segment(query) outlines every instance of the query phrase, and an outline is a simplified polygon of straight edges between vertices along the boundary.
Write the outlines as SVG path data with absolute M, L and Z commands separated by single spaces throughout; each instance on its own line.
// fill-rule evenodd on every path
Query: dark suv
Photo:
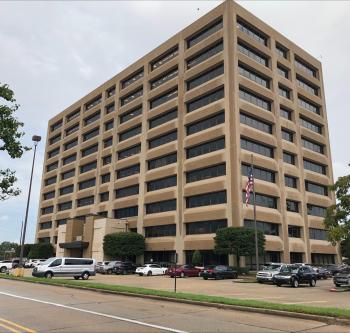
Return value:
M 303 265 L 304 266 L 296 265 L 286 265 L 281 268 L 280 273 L 274 275 L 273 281 L 275 285 L 279 287 L 284 284 L 290 285 L 296 289 L 300 284 L 308 284 L 312 287 L 316 286 L 317 277 L 317 273 L 309 266 Z
M 238 275 L 237 271 L 233 270 L 231 267 L 223 265 L 216 265 L 218 266 L 212 265 L 208 265 L 210 266 L 206 266 L 201 274 L 204 280 L 211 279 L 216 279 L 214 280 L 221 279 L 235 279 L 239 276 Z
M 335 286 L 339 287 L 342 286 L 346 286 L 350 287 L 350 267 L 344 269 L 338 273 L 335 274 L 333 278 L 333 283 L 334 281 Z
M 113 268 L 113 272 L 116 274 L 120 274 L 124 275 L 129 274 L 134 274 L 136 269 L 136 265 L 129 261 L 122 262 L 120 261 L 116 261 L 115 264 Z

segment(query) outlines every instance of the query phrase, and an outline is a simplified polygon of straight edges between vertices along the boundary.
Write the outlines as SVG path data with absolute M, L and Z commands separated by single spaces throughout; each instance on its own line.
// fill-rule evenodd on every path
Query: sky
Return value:
M 42 135 L 42 141 L 39 145 L 35 167 L 26 242 L 34 242 L 47 126 L 48 120 L 175 34 L 221 3 L 220 1 L 128 1 L 92 1 L 62 2 L 0 1 L 0 82 L 9 84 L 20 106 L 17 116 L 24 124 L 25 135 L 23 142 L 30 146 L 32 135 Z M 348 97 L 350 86 L 350 39 L 347 35 L 350 31 L 350 2 L 322 1 L 237 1 L 245 8 L 314 56 L 322 62 L 329 124 L 334 176 L 338 177 L 350 173 L 350 151 L 345 138 L 350 122 Z M 19 241 L 21 224 L 24 218 L 33 150 L 25 153 L 21 159 L 12 160 L 0 152 L 0 169 L 9 168 L 15 170 L 18 178 L 18 185 L 23 194 L 0 203 L 0 241 Z

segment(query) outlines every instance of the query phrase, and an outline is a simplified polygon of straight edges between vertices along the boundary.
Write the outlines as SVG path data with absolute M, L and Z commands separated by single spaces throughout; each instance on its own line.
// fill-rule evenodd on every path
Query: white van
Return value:
M 85 258 L 55 257 L 48 259 L 33 269 L 32 276 L 37 277 L 43 277 L 47 278 L 58 277 L 73 277 L 77 280 L 81 278 L 86 281 L 91 276 L 96 276 L 95 265 L 95 259 Z

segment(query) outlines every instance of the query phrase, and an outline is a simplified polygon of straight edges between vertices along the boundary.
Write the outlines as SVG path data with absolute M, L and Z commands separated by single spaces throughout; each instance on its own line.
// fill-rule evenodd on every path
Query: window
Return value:
M 320 115 L 320 107 L 317 105 L 311 102 L 306 100 L 306 99 L 299 96 L 298 98 L 298 102 L 299 106 L 303 108 L 316 114 Z
M 87 197 L 81 198 L 77 200 L 77 207 L 81 207 L 94 204 L 94 196 L 91 196 Z
M 129 103 L 139 97 L 143 95 L 143 89 L 142 87 L 125 96 L 120 99 L 121 105 L 122 106 L 123 106 Z
M 56 183 L 57 179 L 57 176 L 52 176 L 54 177 L 51 177 L 45 180 L 45 186 L 46 186 Z
M 307 214 L 309 215 L 321 217 L 325 217 L 326 212 L 327 208 L 310 204 L 307 204 Z
M 223 219 L 219 220 L 210 220 L 206 221 L 194 222 L 186 223 L 186 235 L 205 234 L 211 234 L 216 233 L 217 230 L 221 228 L 226 228 L 227 226 L 227 219 Z
M 271 102 L 253 93 L 248 91 L 241 87 L 239 89 L 239 97 L 244 100 L 257 106 L 266 110 L 271 111 Z
M 107 165 L 111 163 L 112 161 L 112 157 L 111 155 L 107 155 L 107 156 L 102 157 L 102 165 Z
M 102 97 L 101 95 L 93 99 L 89 102 L 85 104 L 85 110 L 88 110 L 92 108 L 101 103 Z
M 48 152 L 48 158 L 51 158 L 58 155 L 60 151 L 60 148 L 59 147 L 55 149 Z
M 74 185 L 68 185 L 70 186 L 66 186 L 59 189 L 59 191 L 60 195 L 64 195 L 72 193 L 74 190 Z
M 178 92 L 176 87 L 175 89 L 170 90 L 163 94 L 159 96 L 158 96 L 150 101 L 150 109 L 157 107 L 178 96 Z
M 277 70 L 278 74 L 287 79 L 289 78 L 289 70 L 286 68 L 279 64 L 277 66 Z
M 94 178 L 93 178 L 80 182 L 79 183 L 79 190 L 88 189 L 86 188 L 94 187 L 96 184 L 96 179 Z
M 301 252 L 290 252 L 290 262 L 291 264 L 296 263 L 302 263 L 303 261 L 303 253 Z
M 149 122 L 149 127 L 150 129 L 158 126 L 172 120 L 177 118 L 177 109 L 173 109 L 160 115 L 150 119 Z
M 97 213 L 97 215 L 103 217 L 107 218 L 108 216 L 108 212 L 106 211 L 101 211 Z
M 48 214 L 53 213 L 53 206 L 47 206 L 49 207 L 45 207 L 41 209 L 41 215 L 45 215 Z
M 109 121 L 104 124 L 105 130 L 106 131 L 113 129 L 114 125 L 114 121 L 112 120 L 110 121 Z
M 52 227 L 52 221 L 50 221 L 46 222 L 40 223 L 40 230 L 51 229 Z
M 309 228 L 309 237 L 310 239 L 321 240 L 327 240 L 327 231 L 323 229 Z
M 226 163 L 216 165 L 207 167 L 194 170 L 186 172 L 186 181 L 187 183 L 194 182 L 202 180 L 221 176 L 226 174 Z
M 77 146 L 78 142 L 78 139 L 75 139 L 69 142 L 64 145 L 65 150 L 71 149 L 72 148 L 76 146 Z
M 66 202 L 58 204 L 58 211 L 62 211 L 71 209 L 72 207 L 72 201 L 67 201 L 69 202 Z
M 116 89 L 115 85 L 106 90 L 106 98 L 113 97 L 111 96 L 115 95 Z
M 105 107 L 106 114 L 109 114 L 113 112 L 114 110 L 115 112 L 115 104 L 114 102 L 109 104 Z
M 168 71 L 150 82 L 151 88 L 152 89 L 156 88 L 160 86 L 166 82 L 172 79 L 178 75 L 178 69 L 177 67 Z
M 69 122 L 74 119 L 78 117 L 79 117 L 80 113 L 80 108 L 71 113 L 66 116 L 66 121 Z
M 110 181 L 110 173 L 106 173 L 106 174 L 101 175 L 101 184 L 102 184 L 106 183 Z
M 172 236 L 176 236 L 176 224 L 170 224 L 168 225 L 163 225 L 155 226 L 145 227 L 145 236 L 146 238 L 153 237 L 161 237 Z
M 281 131 L 282 139 L 290 142 L 293 142 L 293 132 L 290 131 L 285 129 L 282 129 Z
M 318 124 L 303 117 L 301 117 L 299 118 L 300 122 L 300 125 L 313 131 L 317 133 L 322 134 L 322 125 Z
M 177 139 L 177 130 L 171 132 L 155 138 L 148 141 L 149 145 L 149 149 L 151 149 L 170 142 L 178 140 Z
M 58 161 L 53 163 L 52 163 L 46 166 L 46 171 L 49 172 L 54 170 L 58 168 Z
M 133 74 L 126 79 L 122 81 L 121 85 L 123 89 L 127 87 L 140 79 L 144 76 L 144 72 L 143 67 L 142 69 Z
M 263 44 L 263 45 L 267 46 L 267 41 L 268 39 L 265 34 L 260 31 L 256 28 L 251 26 L 240 19 L 238 19 L 237 22 L 237 29 L 241 31 L 247 35 L 252 38 L 259 43 Z
M 309 160 L 305 160 L 304 158 L 304 168 L 311 171 L 322 174 L 326 174 L 326 166 L 320 164 Z
M 130 196 L 139 194 L 139 184 L 135 185 L 129 186 L 128 187 L 120 188 L 115 191 L 115 194 L 116 198 L 120 198 Z
M 204 83 L 209 81 L 223 74 L 224 72 L 224 66 L 225 65 L 221 64 L 220 65 L 215 67 L 200 74 L 193 78 L 192 78 L 186 82 L 187 86 L 187 90 L 190 90 L 203 84 Z
M 265 181 L 273 183 L 275 183 L 275 172 L 262 168 L 255 166 L 254 167 L 253 172 L 254 178 Z M 246 164 L 242 164 L 241 169 L 242 175 L 249 177 L 250 173 L 251 166 Z
M 66 225 L 67 221 L 67 219 L 60 219 L 56 221 L 57 228 L 58 227 L 62 225 Z
M 201 41 L 205 39 L 216 32 L 222 29 L 223 25 L 223 23 L 221 17 L 220 19 L 212 23 L 200 31 L 195 34 L 191 37 L 187 39 L 187 47 L 189 48 L 195 45 Z
M 286 200 L 287 211 L 294 212 L 299 212 L 299 202 L 291 200 L 286 199 L 288 200 Z
M 292 111 L 290 111 L 282 107 L 280 107 L 280 116 L 286 119 L 291 120 L 292 118 Z
M 264 87 L 269 88 L 270 84 L 269 85 L 270 80 L 261 75 L 256 73 L 255 71 L 240 63 L 238 65 L 239 74 L 249 79 L 250 80 L 255 82 L 263 86 Z
M 114 211 L 114 218 L 117 219 L 122 219 L 128 217 L 137 216 L 138 214 L 138 206 L 131 206 L 133 207 L 128 207 L 116 209 Z
M 215 91 L 206 94 L 200 97 L 186 103 L 187 107 L 187 111 L 188 113 L 193 111 L 224 98 L 224 89 L 222 86 L 221 88 Z
M 197 207 L 215 205 L 225 203 L 227 202 L 226 194 L 226 190 L 221 191 L 213 192 L 203 194 L 186 197 L 186 208 L 193 208 Z
M 284 58 L 287 59 L 288 55 L 288 50 L 279 44 L 276 43 L 276 52 L 278 56 L 279 54 L 279 56 Z
M 51 199 L 55 197 L 55 191 L 51 191 L 43 194 L 43 199 L 46 200 Z
M 68 259 L 69 258 L 65 259 L 65 264 L 68 265 L 91 265 L 93 264 L 93 260 L 85 259 L 80 259 L 70 258 Z
M 187 68 L 189 69 L 201 63 L 219 53 L 223 50 L 223 41 L 221 40 L 220 42 L 213 45 L 204 50 L 192 57 L 187 60 Z
M 285 186 L 293 188 L 297 188 L 297 178 L 292 176 L 285 175 L 284 177 L 285 181 Z
M 304 71 L 306 73 L 311 76 L 316 77 L 316 71 L 312 66 L 308 64 L 304 61 L 298 58 L 296 58 L 295 61 L 295 66 L 300 69 Z
M 296 81 L 298 85 L 299 86 L 311 94 L 316 95 L 317 97 L 318 93 L 318 87 L 317 87 L 303 79 L 302 77 L 298 76 L 297 75 Z
M 256 205 L 259 206 L 270 208 L 277 209 L 277 198 L 268 195 L 256 193 L 255 195 Z M 250 195 L 249 200 L 249 204 L 252 205 L 253 205 L 254 201 L 253 199 L 253 195 Z M 243 191 L 243 202 L 245 202 L 245 195 L 246 195 L 245 191 Z
M 121 124 L 138 116 L 142 114 L 142 106 L 139 106 L 131 110 L 126 112 L 119 116 L 120 120 L 120 124 Z
M 289 225 L 288 228 L 288 236 L 294 238 L 301 238 L 301 232 L 302 228 L 298 226 Z
M 315 253 L 311 253 L 311 259 L 312 263 L 316 265 L 320 265 L 335 264 L 335 255 L 331 254 Z
M 311 150 L 317 153 L 324 154 L 324 146 L 323 144 L 317 143 L 308 139 L 306 139 L 302 137 L 301 140 L 301 142 L 303 147 Z
M 216 126 L 225 122 L 225 114 L 223 110 L 222 112 L 221 112 L 217 114 L 190 124 L 186 126 L 187 134 L 188 135 L 190 135 L 204 130 L 212 127 Z
M 146 214 L 161 213 L 161 212 L 172 211 L 176 210 L 176 199 L 170 199 L 172 200 L 168 200 L 157 202 L 146 204 Z
M 141 133 L 141 125 L 140 125 L 138 126 L 137 126 L 121 133 L 119 135 L 119 142 L 120 142 L 135 136 Z
M 98 144 L 94 144 L 94 145 L 88 147 L 82 150 L 81 153 L 82 157 L 84 157 L 94 153 L 98 151 Z
M 240 121 L 241 123 L 259 130 L 267 133 L 272 134 L 272 125 L 264 121 L 258 119 L 245 113 L 241 112 L 240 115 Z
M 103 141 L 103 145 L 105 149 L 106 148 L 109 147 L 113 145 L 113 137 L 109 137 L 111 138 L 108 138 Z
M 51 145 L 55 143 L 60 141 L 61 139 L 61 134 L 59 134 L 49 139 L 50 146 Z
M 320 185 L 306 180 L 305 183 L 305 185 L 306 191 L 321 195 L 326 196 L 328 195 L 328 190 L 326 186 Z
M 85 118 L 83 121 L 84 121 L 84 126 L 86 126 L 94 122 L 99 119 L 100 119 L 100 111 L 96 112 L 90 116 Z
M 151 62 L 151 69 L 152 71 L 168 62 L 172 59 L 178 55 L 178 46 L 176 46 L 165 53 L 163 54 L 155 60 Z
M 226 148 L 225 147 L 225 139 L 224 137 L 222 138 L 216 139 L 212 141 L 208 142 L 188 148 L 186 150 L 186 156 L 187 158 L 191 158 L 205 154 L 219 150 Z
M 252 140 L 244 138 L 241 138 L 240 143 L 241 141 L 241 148 L 252 152 L 272 158 L 274 157 L 274 148 L 261 143 L 256 142 Z
M 63 165 L 65 165 L 73 162 L 76 161 L 77 154 L 76 153 L 71 155 L 70 155 L 63 159 Z
M 63 180 L 73 177 L 75 174 L 75 169 L 72 169 L 66 172 L 62 173 L 61 174 L 61 179 Z
M 83 141 L 86 141 L 98 135 L 99 133 L 99 127 L 97 127 L 92 130 L 83 134 Z
M 279 95 L 285 98 L 290 99 L 290 90 L 284 87 L 280 86 L 278 87 Z
M 267 235 L 279 236 L 279 224 L 267 222 L 259 221 L 257 221 L 256 224 L 257 230 L 259 230 L 265 234 L 266 235 Z M 244 222 L 244 227 L 252 229 L 255 229 L 255 224 L 253 220 L 249 220 L 245 219 Z
M 295 165 L 295 155 L 291 153 L 285 152 L 283 152 L 283 161 L 286 163 L 290 164 Z
M 120 160 L 137 154 L 140 153 L 141 149 L 141 145 L 139 144 L 137 145 L 136 145 L 118 152 L 118 159 Z
M 79 130 L 79 123 L 76 124 L 72 126 L 67 129 L 66 128 L 65 134 L 66 132 L 66 136 L 68 136 L 73 133 Z
M 259 52 L 254 50 L 250 47 L 247 46 L 240 41 L 238 41 L 237 48 L 238 51 L 243 54 L 247 56 L 257 62 L 267 67 L 268 67 L 269 63 L 268 58 L 267 56 Z
M 51 132 L 52 132 L 58 129 L 62 126 L 63 122 L 62 118 L 61 120 L 57 121 L 57 122 L 50 126 Z
M 80 173 L 84 173 L 91 170 L 96 169 L 97 166 L 97 162 L 96 161 L 80 166 Z
M 109 192 L 104 192 L 99 194 L 100 198 L 100 202 L 104 202 L 109 200 Z
M 161 167 L 167 165 L 172 164 L 177 162 L 177 153 L 171 153 L 171 154 L 159 157 L 148 161 L 148 170 L 149 170 Z
M 138 174 L 140 171 L 140 164 L 134 164 L 136 165 L 132 165 L 132 166 L 117 170 L 116 173 L 117 173 L 117 177 L 118 179 L 130 176 L 136 174 Z
M 162 189 L 175 186 L 177 185 L 177 176 L 175 175 L 173 176 L 171 176 L 147 182 L 147 190 L 148 192 Z

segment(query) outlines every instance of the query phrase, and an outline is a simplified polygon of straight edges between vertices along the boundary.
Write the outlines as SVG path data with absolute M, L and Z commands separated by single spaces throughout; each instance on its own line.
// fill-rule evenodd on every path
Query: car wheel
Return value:
M 324 276 L 323 279 L 326 280 L 329 278 L 326 276 Z
M 341 287 L 341 284 L 335 283 L 336 288 L 337 287 Z
M 234 273 L 233 279 L 237 279 L 238 277 L 238 273 L 236 273 L 235 275 Z
M 113 270 L 112 272 L 112 269 L 108 269 L 107 272 L 107 274 L 112 274 Z
M 3 267 L 1 267 L 0 270 L 1 273 L 5 273 L 7 269 L 5 266 Z
M 298 288 L 299 287 L 299 283 L 297 279 L 292 279 L 291 284 L 293 288 Z
M 84 272 L 81 277 L 82 277 L 83 280 L 88 280 L 90 276 L 91 275 L 87 272 Z
M 281 284 L 279 283 L 274 284 L 278 287 L 281 287 Z
M 316 285 L 316 280 L 315 279 L 311 279 L 310 284 L 311 287 L 315 287 Z
M 181 272 L 180 277 L 183 278 L 185 277 L 185 273 L 183 272 Z
M 139 273 L 139 276 L 143 276 L 143 273 Z
M 152 271 L 148 271 L 147 276 L 152 276 Z
M 79 276 L 74 276 L 75 281 L 76 280 L 79 280 Z
M 203 277 L 204 280 L 208 280 L 208 278 L 207 277 Z
M 261 284 L 263 284 L 263 281 L 259 280 L 257 282 Z
M 46 277 L 44 278 L 51 279 L 53 277 L 53 273 L 51 272 L 46 272 L 44 276 Z

